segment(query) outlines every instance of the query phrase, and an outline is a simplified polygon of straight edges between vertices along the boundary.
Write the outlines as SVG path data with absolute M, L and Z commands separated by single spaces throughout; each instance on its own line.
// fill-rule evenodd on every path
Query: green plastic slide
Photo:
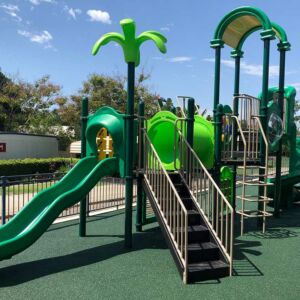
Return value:
M 80 160 L 71 170 L 67 175 L 63 177 L 60 181 L 47 189 L 40 192 L 12 219 L 6 224 L 0 227 L 0 260 L 7 259 L 22 251 L 34 243 L 47 229 L 63 210 L 79 202 L 97 183 L 103 176 L 112 176 L 118 169 L 118 158 L 108 158 L 99 162 L 96 156 L 90 156 Z
M 174 142 L 179 140 L 177 135 L 175 138 L 174 125 L 178 117 L 169 111 L 160 111 L 153 116 L 148 122 L 147 127 L 149 136 L 165 168 L 170 171 L 174 170 Z M 213 167 L 214 157 L 214 129 L 212 123 L 208 121 L 202 116 L 195 116 L 194 129 L 194 149 L 204 165 L 209 169 Z M 177 123 L 179 128 L 179 123 Z M 178 160 L 178 153 L 177 158 Z

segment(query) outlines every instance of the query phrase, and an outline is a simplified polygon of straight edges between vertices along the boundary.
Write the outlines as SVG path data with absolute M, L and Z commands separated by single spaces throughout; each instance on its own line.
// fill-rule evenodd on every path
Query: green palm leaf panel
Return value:
M 133 62 L 136 68 L 140 62 L 140 47 L 143 42 L 150 40 L 152 40 L 160 51 L 160 52 L 165 53 L 167 52 L 165 44 L 167 41 L 166 37 L 160 33 L 156 31 L 146 31 L 142 33 L 136 38 L 136 29 L 135 22 L 131 19 L 124 19 L 120 21 L 120 22 L 124 35 L 122 35 L 119 33 L 115 32 L 104 34 L 94 45 L 92 50 L 92 54 L 96 55 L 101 47 L 111 42 L 115 42 L 121 46 L 123 50 L 124 56 L 126 63 Z

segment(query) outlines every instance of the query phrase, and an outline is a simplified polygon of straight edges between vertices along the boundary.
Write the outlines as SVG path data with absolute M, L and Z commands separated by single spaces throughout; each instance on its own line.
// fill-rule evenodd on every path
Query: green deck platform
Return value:
M 218 281 L 210 281 L 187 285 L 183 284 L 172 258 L 157 224 L 147 225 L 145 233 L 134 233 L 134 249 L 129 252 L 125 251 L 123 238 L 124 212 L 120 211 L 88 218 L 87 230 L 88 236 L 84 238 L 78 238 L 78 221 L 73 221 L 52 225 L 48 231 L 33 245 L 23 252 L 15 256 L 10 260 L 0 261 L 0 277 L 1 299 L 187 299 L 299 299 L 300 289 L 300 206 L 283 214 L 281 219 L 273 219 L 268 222 L 268 231 L 265 236 L 258 232 L 252 232 L 236 238 L 236 243 L 234 269 L 235 276 L 222 279 Z M 250 228 L 256 222 L 248 222 L 246 229 Z

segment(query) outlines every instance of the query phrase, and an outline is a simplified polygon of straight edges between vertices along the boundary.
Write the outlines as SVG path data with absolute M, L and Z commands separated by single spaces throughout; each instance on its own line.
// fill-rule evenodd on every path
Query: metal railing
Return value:
M 187 282 L 188 267 L 188 218 L 187 211 L 159 157 L 147 134 L 145 128 L 143 131 L 145 152 L 144 157 L 144 161 L 145 179 L 152 191 L 155 201 L 155 203 L 160 212 L 163 221 L 172 241 L 177 253 L 180 258 L 184 268 L 183 278 L 184 282 Z
M 5 176 L 0 177 L 0 202 L 1 212 L 0 219 L 2 224 L 10 220 L 15 215 L 38 193 L 59 181 L 66 173 L 45 173 L 43 174 L 31 174 L 27 175 Z M 124 207 L 125 203 L 125 180 L 121 178 L 106 177 L 101 179 L 89 193 L 87 196 L 87 213 L 94 213 L 109 209 L 119 209 Z M 79 202 L 63 211 L 59 216 L 59 219 L 78 215 L 80 211 Z M 136 198 L 136 183 L 134 186 L 134 202 Z
M 198 209 L 203 215 L 208 227 L 210 228 L 219 244 L 230 265 L 230 276 L 232 275 L 233 257 L 234 219 L 233 209 L 231 205 L 228 201 L 207 170 L 180 130 L 179 130 L 175 124 L 175 134 L 178 138 L 178 147 L 175 142 L 175 155 L 180 159 L 175 159 L 174 163 L 176 168 L 180 173 L 185 182 L 189 188 L 193 199 L 197 205 Z

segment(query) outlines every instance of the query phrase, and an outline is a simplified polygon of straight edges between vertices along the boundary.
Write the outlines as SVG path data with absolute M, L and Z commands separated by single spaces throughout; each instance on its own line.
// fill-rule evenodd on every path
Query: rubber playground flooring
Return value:
M 235 242 L 234 276 L 226 278 L 187 285 L 183 284 L 157 223 L 146 226 L 144 233 L 135 233 L 133 238 L 134 246 L 132 251 L 125 251 L 123 237 L 124 211 L 117 211 L 89 218 L 87 225 L 87 237 L 83 238 L 78 237 L 78 221 L 73 221 L 52 225 L 49 229 L 37 242 L 22 253 L 17 255 L 10 260 L 0 261 L 0 286 L 1 290 L 0 299 L 190 299 L 194 298 L 209 299 L 299 299 L 300 291 L 299 279 L 300 275 L 300 206 L 283 213 L 281 219 L 273 219 L 268 222 L 268 232 L 264 235 L 259 231 L 255 231 L 255 222 L 248 221 L 245 227 L 252 230 L 241 237 L 237 235 Z

